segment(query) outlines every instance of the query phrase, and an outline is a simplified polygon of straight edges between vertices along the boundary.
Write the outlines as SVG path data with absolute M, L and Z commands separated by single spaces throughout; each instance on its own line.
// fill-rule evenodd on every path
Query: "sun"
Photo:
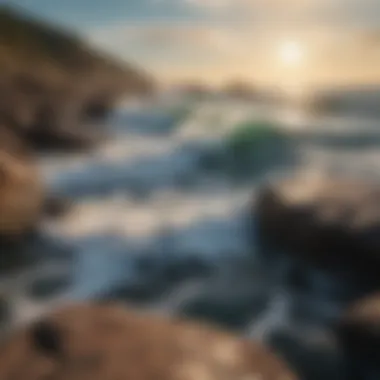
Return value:
M 302 61 L 304 57 L 304 51 L 302 47 L 298 42 L 289 40 L 282 43 L 280 45 L 278 49 L 278 54 L 280 61 L 284 64 L 288 66 L 295 66 L 299 65 Z

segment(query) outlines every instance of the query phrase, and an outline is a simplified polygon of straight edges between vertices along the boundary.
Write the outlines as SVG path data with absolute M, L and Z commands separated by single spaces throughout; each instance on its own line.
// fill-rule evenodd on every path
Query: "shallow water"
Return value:
M 12 312 L 5 324 L 23 323 L 59 303 L 74 299 L 113 299 L 148 308 L 153 311 L 209 320 L 270 344 L 298 366 L 307 379 L 337 379 L 339 371 L 338 353 L 328 325 L 339 313 L 342 304 L 329 298 L 328 280 L 315 272 L 310 275 L 310 290 L 294 288 L 287 283 L 292 264 L 288 259 L 279 259 L 269 267 L 260 267 L 255 261 L 255 253 L 258 249 L 248 222 L 249 208 L 263 181 L 300 169 L 315 173 L 337 171 L 378 179 L 380 171 L 380 132 L 377 121 L 344 117 L 326 117 L 312 118 L 297 110 L 281 109 L 244 103 L 219 101 L 196 104 L 188 118 L 177 120 L 149 104 L 138 108 L 126 105 L 115 113 L 107 126 L 111 137 L 91 154 L 40 157 L 41 169 L 51 191 L 73 198 L 74 202 L 71 211 L 61 219 L 45 221 L 42 228 L 43 237 L 28 248 L 26 255 L 34 258 L 26 263 L 22 262 L 2 277 L 0 285 Z M 203 154 L 220 149 L 227 133 L 240 121 L 262 117 L 274 119 L 289 135 L 292 142 L 291 154 L 284 156 L 273 152 L 273 160 L 263 162 L 259 173 L 246 173 L 246 181 L 239 181 L 222 171 L 205 169 L 199 162 Z M 330 364 L 320 368 L 322 360 L 328 360 Z

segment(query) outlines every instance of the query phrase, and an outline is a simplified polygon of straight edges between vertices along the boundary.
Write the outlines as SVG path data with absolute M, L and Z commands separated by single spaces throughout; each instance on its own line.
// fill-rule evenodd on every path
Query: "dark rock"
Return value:
M 187 257 L 180 258 L 169 260 L 169 261 L 164 270 L 164 276 L 168 281 L 173 283 L 189 279 L 201 278 L 208 277 L 213 274 L 215 270 L 215 265 L 213 268 L 212 264 L 203 258 L 195 256 L 190 255 Z
M 257 296 L 253 297 L 249 294 L 238 294 L 228 297 L 224 297 L 220 294 L 219 297 L 202 295 L 198 298 L 191 300 L 184 304 L 180 311 L 180 314 L 188 318 L 207 322 L 217 324 L 229 329 L 240 330 L 256 315 L 263 310 L 267 301 L 266 296 L 261 297 Z
M 26 138 L 37 150 L 44 151 L 84 151 L 93 148 L 97 141 L 93 133 L 86 133 L 82 131 L 71 129 L 43 128 L 33 128 L 26 134 Z
M 28 292 L 32 298 L 41 300 L 42 299 L 52 298 L 58 294 L 60 294 L 69 286 L 70 282 L 70 277 L 66 275 L 62 276 L 51 275 L 46 277 L 40 278 L 35 279 L 30 285 Z
M 167 285 L 166 281 L 162 280 L 149 280 L 145 281 L 139 281 L 135 283 L 127 284 L 116 288 L 109 291 L 97 298 L 97 299 L 102 300 L 113 301 L 126 302 L 129 304 L 138 305 L 142 305 L 147 304 L 156 300 L 161 296 L 162 296 L 167 289 Z
M 64 215 L 70 211 L 72 205 L 72 201 L 69 199 L 64 197 L 51 195 L 46 197 L 44 204 L 44 214 L 49 217 L 54 218 L 56 218 Z
M 0 150 L 8 153 L 15 157 L 26 159 L 30 159 L 32 152 L 29 147 L 22 138 L 19 137 L 17 133 L 13 129 L 11 125 L 4 122 L 0 124 Z
M 1 295 L 0 296 L 0 330 L 9 320 L 11 316 L 9 301 L 7 300 L 5 296 Z
M 346 311 L 336 325 L 336 332 L 342 347 L 344 351 L 347 364 L 347 373 L 350 375 L 349 379 L 375 379 L 380 377 L 380 294 L 377 293 L 358 301 L 354 302 Z
M 8 274 L 13 273 L 16 275 L 23 272 L 24 270 L 28 270 L 47 262 L 49 263 L 53 260 L 56 265 L 61 265 L 64 267 L 75 263 L 75 248 L 69 242 L 48 236 L 42 232 L 38 231 L 34 231 L 21 237 L 13 236 L 13 240 L 6 238 L 0 239 L 0 251 L 1 257 L 0 274 L 6 273 Z
M 246 263 L 231 262 L 227 264 L 229 269 L 219 271 L 212 277 L 205 282 L 203 290 L 197 295 L 187 300 L 178 312 L 188 318 L 206 321 L 226 327 L 230 329 L 241 331 L 256 318 L 260 315 L 267 306 L 268 300 L 268 292 L 270 285 L 266 283 L 264 278 Z
M 272 333 L 269 339 L 269 345 L 272 349 L 276 353 L 289 363 L 301 379 L 306 380 L 346 380 L 345 365 L 340 351 L 333 340 L 327 344 L 313 344 L 301 338 L 286 331 L 278 331 Z M 305 336 L 309 335 L 306 332 Z
M 273 185 L 268 186 L 262 190 L 253 213 L 256 214 L 259 239 L 262 246 L 269 246 L 282 249 L 300 259 L 324 270 L 340 274 L 340 279 L 348 282 L 358 279 L 369 289 L 376 283 L 380 270 L 380 257 L 379 253 L 380 243 L 380 208 L 378 207 L 380 195 L 380 187 L 373 184 L 347 179 L 315 178 L 304 178 L 300 177 L 288 179 Z
M 33 346 L 37 351 L 46 356 L 51 357 L 55 359 L 63 358 L 63 352 L 62 341 L 61 337 L 62 331 L 60 331 L 58 326 L 47 321 L 41 320 L 34 324 L 31 328 L 30 335 L 30 339 Z
M 29 255 L 25 247 L 29 240 L 23 237 L 17 239 L 16 237 L 12 240 L 3 236 L 0 240 L 1 263 L 0 270 L 0 274 L 9 273 L 15 272 L 21 269 L 27 268 L 36 263 L 36 258 Z
M 97 298 L 101 300 L 118 301 L 126 302 L 130 304 L 140 305 L 152 302 L 160 297 L 167 291 L 171 284 L 164 276 L 164 268 L 155 260 L 150 257 L 146 257 L 143 255 L 137 259 L 135 265 L 137 277 L 131 281 L 126 281 L 120 284 L 118 284 Z
M 162 260 L 150 255 L 141 255 L 136 261 L 136 270 L 137 278 L 131 281 L 127 281 L 120 285 L 101 295 L 98 299 L 108 300 L 124 301 L 131 304 L 140 305 L 148 304 L 156 301 L 173 291 L 177 286 L 190 280 L 208 277 L 213 273 L 213 268 L 203 261 L 194 257 L 182 258 L 171 258 L 163 257 Z
M 90 100 L 85 104 L 82 114 L 85 119 L 93 120 L 95 121 L 105 119 L 111 112 L 113 102 L 106 99 L 106 97 L 100 97 L 96 97 Z
M 95 129 L 86 129 L 81 123 L 78 107 L 81 103 L 81 98 L 71 93 L 68 89 L 64 88 L 57 90 L 46 87 L 43 94 L 35 95 L 25 93 L 24 89 L 17 88 L 13 82 L 6 84 L 5 88 L 0 85 L 0 120 L 8 124 L 11 129 L 18 137 L 35 150 L 75 150 L 92 148 L 96 141 Z M 14 99 L 2 98 L 2 93 L 12 93 Z
M 65 307 L 28 326 L 25 330 L 14 333 L 0 349 L 0 378 L 6 380 L 16 377 L 21 380 L 41 380 L 46 378 L 107 380 L 126 379 L 144 380 L 157 379 L 173 380 L 182 379 L 238 380 L 259 378 L 263 380 L 292 380 L 297 379 L 282 361 L 259 344 L 238 338 L 226 332 L 198 324 L 125 310 L 115 305 L 87 304 Z

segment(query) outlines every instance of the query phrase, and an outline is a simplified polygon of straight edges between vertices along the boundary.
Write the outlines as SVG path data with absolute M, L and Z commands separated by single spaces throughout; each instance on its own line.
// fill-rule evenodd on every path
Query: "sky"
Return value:
M 165 82 L 190 81 L 204 81 L 211 84 L 222 84 L 232 80 L 243 80 L 259 85 L 305 88 L 339 84 L 380 84 L 380 0 L 0 0 L 0 3 L 8 3 L 20 6 L 43 18 L 76 31 L 94 45 L 116 56 L 140 65 Z

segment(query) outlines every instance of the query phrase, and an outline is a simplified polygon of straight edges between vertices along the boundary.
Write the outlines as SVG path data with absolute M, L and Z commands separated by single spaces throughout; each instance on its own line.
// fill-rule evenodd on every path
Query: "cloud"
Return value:
M 288 16 L 282 12 L 287 10 L 288 12 L 312 10 L 319 4 L 326 2 L 328 0 L 248 0 L 179 0 L 186 6 L 206 10 L 213 12 L 233 12 L 245 14 L 247 13 L 253 15 L 256 13 L 269 13 L 275 15 L 282 13 L 283 17 Z
M 234 4 L 232 0 L 204 0 L 206 1 L 198 0 L 183 0 L 186 5 L 204 8 L 205 7 L 220 8 L 224 8 L 229 7 Z
M 201 12 L 208 13 L 210 17 L 224 16 L 231 17 L 240 17 L 250 22 L 254 22 L 261 25 L 274 27 L 285 24 L 291 24 L 306 28 L 310 26 L 319 25 L 341 27 L 373 27 L 380 24 L 380 0 L 178 0 L 185 6 L 189 8 L 196 9 Z
M 309 1 L 307 5 L 301 0 L 268 0 L 270 4 L 261 0 L 254 3 L 245 0 L 215 0 L 188 0 L 159 0 L 163 1 L 186 1 L 186 6 L 198 9 L 211 17 L 195 19 L 150 20 L 121 23 L 89 32 L 87 37 L 95 43 L 107 48 L 109 51 L 141 64 L 159 77 L 170 78 L 211 78 L 248 77 L 258 83 L 275 83 L 283 78 L 284 72 L 278 57 L 278 50 L 282 43 L 295 40 L 306 52 L 303 66 L 305 81 L 316 82 L 356 79 L 362 79 L 364 74 L 374 77 L 380 60 L 380 51 L 376 53 L 380 44 L 379 29 L 372 26 L 362 25 L 359 21 L 370 20 L 368 14 L 370 5 L 376 9 L 377 5 L 370 0 L 362 0 L 366 6 L 362 10 L 355 0 L 346 0 L 346 10 L 342 11 L 342 0 L 331 0 L 333 4 L 321 6 L 327 0 Z M 253 15 L 246 19 L 247 11 L 241 18 L 242 22 L 232 22 L 231 9 L 236 9 L 238 3 L 251 9 Z M 280 10 L 288 9 L 290 3 L 293 14 L 284 15 Z M 214 14 L 225 15 L 219 18 L 214 18 Z M 351 18 L 356 11 L 358 18 Z
M 175 50 L 179 53 L 185 51 L 204 53 L 225 54 L 230 54 L 231 50 L 233 46 L 241 46 L 244 33 L 235 30 L 228 26 L 211 26 L 193 23 L 189 24 L 177 23 L 177 22 L 169 24 L 161 22 L 146 24 L 146 23 L 131 25 L 120 25 L 89 32 L 87 37 L 92 41 L 100 45 L 105 44 L 127 48 L 132 47 L 154 51 L 168 51 Z

